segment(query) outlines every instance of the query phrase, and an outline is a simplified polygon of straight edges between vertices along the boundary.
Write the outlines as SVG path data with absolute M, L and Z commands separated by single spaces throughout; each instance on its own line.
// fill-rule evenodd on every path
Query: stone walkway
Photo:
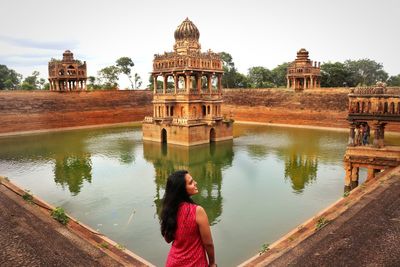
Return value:
M 0 185 L 0 242 L 1 246 L 0 253 L 0 266 L 108 266 L 122 266 L 121 264 L 103 252 L 101 249 L 90 244 L 71 232 L 64 226 L 54 220 L 48 215 L 41 211 L 36 206 L 24 201 L 21 197 Z
M 337 218 L 290 250 L 268 264 L 259 263 L 255 266 L 400 266 L 400 174 L 398 172 L 386 181 L 377 181 L 381 184 L 374 190 L 366 194 L 354 205 Z

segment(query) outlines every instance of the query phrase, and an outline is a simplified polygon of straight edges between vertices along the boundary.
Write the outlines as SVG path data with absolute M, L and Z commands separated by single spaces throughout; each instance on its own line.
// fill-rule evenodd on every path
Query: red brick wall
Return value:
M 38 91 L 0 91 L 0 133 L 49 129 L 102 124 L 141 121 L 144 117 L 152 114 L 152 104 L 151 106 L 152 95 L 152 91 L 127 91 L 105 91 L 83 92 L 60 92 Z
M 113 123 L 141 121 L 146 116 L 152 116 L 152 91 L 122 91 L 69 92 L 27 91 L 0 91 L 0 133 L 36 130 Z M 329 89 L 307 90 L 301 93 L 296 93 L 291 90 L 281 89 L 230 89 L 224 90 L 224 104 L 222 108 L 222 114 L 232 114 L 235 120 L 271 123 L 278 123 L 300 125 L 306 125 L 347 128 L 347 111 L 349 90 L 345 88 L 339 89 L 333 88 Z M 400 125 L 389 125 L 388 130 L 400 131 Z

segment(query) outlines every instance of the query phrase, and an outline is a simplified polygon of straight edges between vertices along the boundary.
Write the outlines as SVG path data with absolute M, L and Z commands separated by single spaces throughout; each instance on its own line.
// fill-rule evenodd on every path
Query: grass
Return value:
M 70 218 L 66 215 L 64 209 L 60 207 L 56 207 L 51 213 L 51 216 L 56 220 L 62 224 L 65 225 L 68 223 L 69 219 Z
M 321 217 L 317 220 L 316 227 L 316 231 L 320 230 L 321 229 L 326 226 L 329 222 L 330 221 L 325 218 L 325 217 Z
M 121 244 L 117 244 L 116 248 L 120 250 L 125 250 L 125 246 Z
M 27 202 L 32 204 L 33 202 L 33 196 L 30 192 L 30 190 L 26 190 L 24 194 L 22 196 L 23 200 L 25 200 Z
M 101 248 L 108 249 L 109 246 L 108 243 L 107 243 L 103 241 L 103 243 L 102 241 L 99 245 Z
M 266 252 L 270 249 L 269 246 L 269 244 L 264 243 L 263 245 L 262 243 L 261 249 L 259 251 L 259 255 L 261 255 Z

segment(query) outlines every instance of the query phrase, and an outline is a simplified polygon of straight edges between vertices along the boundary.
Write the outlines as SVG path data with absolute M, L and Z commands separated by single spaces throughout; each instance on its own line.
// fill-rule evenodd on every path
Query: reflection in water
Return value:
M 292 183 L 292 187 L 296 193 L 301 193 L 306 185 L 313 182 L 317 178 L 318 161 L 316 156 L 312 156 L 293 153 L 286 158 L 285 163 L 285 179 L 290 179 Z
M 56 183 L 60 184 L 63 188 L 67 185 L 70 191 L 73 195 L 77 195 L 80 191 L 84 180 L 91 183 L 92 177 L 92 165 L 90 157 L 90 154 L 84 154 L 80 155 L 64 155 L 56 156 L 56 159 L 54 169 L 54 179 Z
M 238 132 L 243 135 L 253 136 L 256 134 L 257 138 L 250 143 L 246 139 L 246 148 L 250 157 L 257 160 L 261 160 L 270 154 L 276 154 L 280 160 L 284 161 L 284 179 L 289 180 L 295 193 L 302 193 L 305 187 L 313 182 L 317 179 L 318 163 L 320 159 L 324 162 L 331 160 L 331 154 L 326 152 L 332 151 L 332 146 L 337 140 L 337 133 L 328 132 L 324 135 L 317 131 L 313 130 L 291 128 L 283 132 L 281 128 L 266 127 L 268 128 L 258 127 L 247 127 L 245 128 L 236 127 Z
M 155 201 L 157 214 L 159 214 L 161 207 L 161 202 L 165 188 L 166 182 L 169 175 L 173 172 L 177 170 L 185 169 L 189 171 L 198 184 L 199 194 L 193 197 L 196 203 L 204 207 L 208 215 L 211 226 L 218 222 L 218 218 L 222 212 L 222 197 L 221 193 L 222 175 L 222 170 L 232 165 L 234 155 L 232 147 L 232 141 L 226 141 L 224 142 L 214 143 L 192 147 L 170 146 L 163 144 L 151 142 L 143 142 L 144 158 L 148 161 L 154 164 L 156 175 L 155 179 L 156 187 L 156 192 Z
M 49 133 L 39 135 L 21 136 L 12 137 L 4 139 L 0 139 L 0 159 L 20 164 L 27 163 L 32 163 L 38 166 L 47 162 L 53 163 L 54 181 L 64 188 L 67 187 L 72 195 L 77 195 L 81 190 L 84 181 L 91 183 L 92 179 L 92 156 L 99 156 L 117 160 L 122 164 L 130 164 L 134 162 L 135 158 L 134 149 L 140 136 L 140 132 L 136 135 L 132 133 L 132 128 L 119 128 L 115 128 L 82 130 L 78 131 Z

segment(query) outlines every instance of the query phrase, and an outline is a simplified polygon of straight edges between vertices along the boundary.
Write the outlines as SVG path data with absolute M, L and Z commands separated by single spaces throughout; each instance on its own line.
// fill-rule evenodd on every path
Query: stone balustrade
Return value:
M 154 117 L 146 116 L 143 121 L 143 122 L 148 123 L 153 123 L 154 119 L 152 118 Z

